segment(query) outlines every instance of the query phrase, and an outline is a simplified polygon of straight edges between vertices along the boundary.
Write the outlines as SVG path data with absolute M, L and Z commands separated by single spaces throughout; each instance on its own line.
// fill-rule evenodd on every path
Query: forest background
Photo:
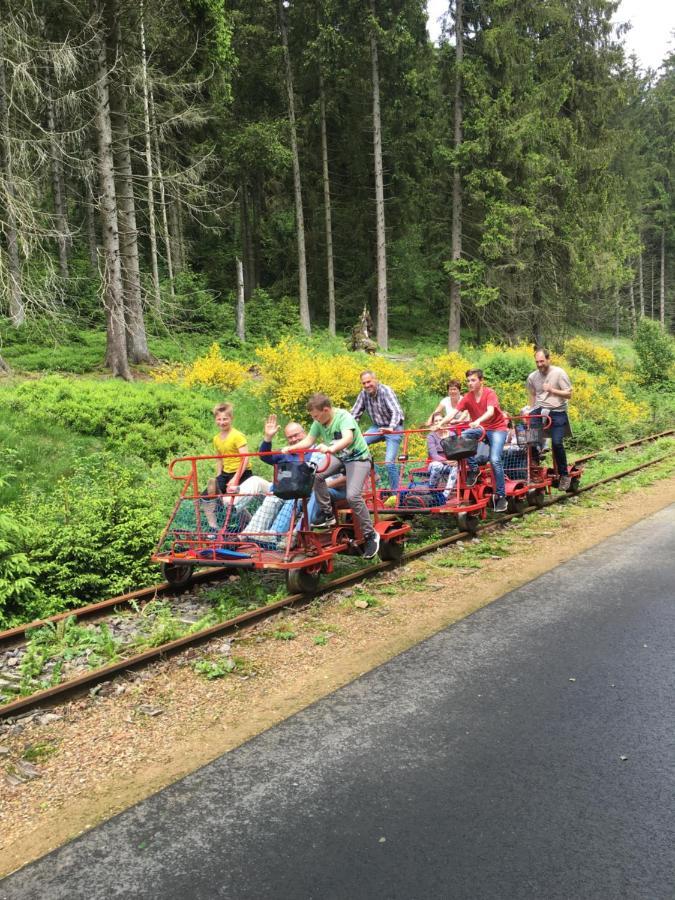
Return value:
M 0 624 L 42 615 L 154 580 L 147 558 L 176 491 L 164 468 L 172 454 L 208 451 L 213 403 L 225 395 L 235 400 L 237 423 L 256 444 L 266 409 L 298 416 L 306 392 L 324 388 L 339 402 L 350 403 L 358 388 L 358 372 L 368 364 L 401 393 L 411 423 L 425 419 L 449 377 L 482 363 L 508 410 L 523 406 L 533 343 L 547 342 L 574 376 L 576 447 L 595 447 L 670 424 L 673 417 L 673 286 L 669 277 L 675 240 L 675 52 L 655 71 L 644 72 L 624 53 L 613 0 L 453 0 L 439 46 L 428 40 L 424 0 L 295 0 L 291 2 L 195 0 L 71 0 L 67 3 L 0 1 L 0 367 L 5 372 L 0 389 Z M 364 308 L 371 312 L 381 355 L 370 357 L 345 352 L 345 336 Z

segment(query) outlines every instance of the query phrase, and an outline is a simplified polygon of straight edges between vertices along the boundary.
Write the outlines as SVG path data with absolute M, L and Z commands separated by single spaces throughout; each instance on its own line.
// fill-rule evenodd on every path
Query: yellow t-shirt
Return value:
M 241 432 L 232 427 L 225 438 L 221 437 L 220 433 L 216 434 L 213 439 L 213 444 L 216 454 L 224 456 L 238 455 L 238 449 L 247 444 L 247 438 Z M 233 473 L 237 471 L 240 460 L 232 456 L 222 460 L 223 473 Z

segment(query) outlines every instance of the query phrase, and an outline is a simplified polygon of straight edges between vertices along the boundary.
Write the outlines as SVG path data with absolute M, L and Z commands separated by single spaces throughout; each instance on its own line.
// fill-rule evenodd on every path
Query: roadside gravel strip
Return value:
M 97 689 L 94 694 L 53 710 L 44 710 L 0 731 L 0 875 L 9 872 L 174 781 L 430 635 L 675 500 L 675 476 L 640 489 L 608 488 L 596 504 L 582 508 L 575 500 L 505 529 L 510 541 L 507 556 L 482 541 L 474 546 L 488 548 L 480 561 L 463 564 L 473 546 L 441 550 L 398 571 L 388 572 L 361 590 L 343 592 L 294 613 L 282 613 L 241 638 L 223 639 Z M 225 656 L 238 658 L 238 673 L 210 682 L 193 672 L 193 662 L 203 657 L 217 660 Z

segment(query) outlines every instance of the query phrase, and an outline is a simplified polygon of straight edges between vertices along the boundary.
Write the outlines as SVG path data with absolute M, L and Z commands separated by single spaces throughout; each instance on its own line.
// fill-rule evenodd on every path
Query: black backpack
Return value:
M 476 455 L 478 446 L 478 439 L 473 437 L 467 437 L 463 435 L 452 434 L 440 441 L 445 455 L 448 460 L 459 460 Z
M 276 465 L 273 494 L 283 500 L 307 498 L 311 496 L 314 483 L 316 468 L 307 462 L 283 461 Z

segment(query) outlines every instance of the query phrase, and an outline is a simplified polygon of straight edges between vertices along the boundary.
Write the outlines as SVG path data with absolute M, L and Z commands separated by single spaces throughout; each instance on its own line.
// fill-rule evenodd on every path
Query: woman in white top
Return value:
M 451 418 L 455 415 L 457 405 L 462 396 L 460 391 L 462 386 L 458 380 L 450 380 L 447 386 L 447 396 L 442 398 L 435 409 L 429 417 L 426 424 L 431 425 L 435 415 L 439 413 L 443 416 L 443 422 Z M 458 421 L 463 421 L 468 419 L 468 413 L 465 411 Z

